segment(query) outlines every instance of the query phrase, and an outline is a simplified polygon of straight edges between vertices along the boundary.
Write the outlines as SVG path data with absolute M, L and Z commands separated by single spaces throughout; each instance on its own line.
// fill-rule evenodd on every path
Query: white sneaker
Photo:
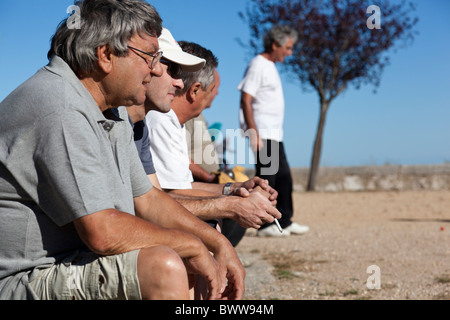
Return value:
M 263 229 L 257 231 L 257 236 L 262 237 L 285 237 L 290 236 L 290 232 L 288 230 L 284 229 L 283 230 L 281 233 L 276 225 L 271 225 Z
M 309 231 L 309 227 L 304 225 L 301 225 L 297 223 L 293 222 L 292 224 L 287 227 L 288 228 L 283 229 L 283 234 L 286 230 L 287 231 L 291 234 L 301 235 Z

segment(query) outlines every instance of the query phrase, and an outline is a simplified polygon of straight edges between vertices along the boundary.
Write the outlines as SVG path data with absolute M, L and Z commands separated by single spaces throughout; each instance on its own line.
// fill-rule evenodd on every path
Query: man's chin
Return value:
M 171 109 L 170 105 L 169 107 L 161 107 L 163 108 L 153 107 L 148 110 L 150 111 L 156 111 L 162 113 L 168 113 Z
M 135 97 L 135 101 L 134 101 L 133 105 L 143 105 L 145 103 L 146 97 L 146 93 L 144 92 L 145 93 L 138 95 L 139 96 Z
M 167 113 L 172 109 L 170 107 L 166 108 L 158 109 L 159 112 L 163 113 Z

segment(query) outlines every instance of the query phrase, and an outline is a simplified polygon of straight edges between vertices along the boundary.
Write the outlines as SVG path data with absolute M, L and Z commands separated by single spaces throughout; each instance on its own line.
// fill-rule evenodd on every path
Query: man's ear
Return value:
M 113 56 L 110 49 L 108 45 L 98 46 L 97 49 L 98 65 L 101 70 L 107 74 L 109 74 L 112 70 L 112 58 Z
M 282 45 L 276 41 L 273 41 L 272 46 L 272 52 L 281 47 L 282 47 Z
M 198 96 L 199 92 L 202 88 L 202 86 L 200 82 L 196 82 L 189 88 L 188 93 L 188 98 L 190 102 L 194 102 Z

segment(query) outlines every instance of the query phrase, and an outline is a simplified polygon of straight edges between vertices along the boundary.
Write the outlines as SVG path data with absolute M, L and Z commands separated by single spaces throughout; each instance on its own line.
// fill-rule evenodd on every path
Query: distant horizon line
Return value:
M 352 168 L 375 167 L 443 167 L 441 166 L 450 168 L 450 161 L 445 161 L 441 163 L 429 164 L 393 164 L 389 163 L 383 164 L 378 164 L 356 165 L 337 165 L 333 166 L 327 165 L 322 165 L 318 167 L 321 168 Z M 245 167 L 246 170 L 253 170 L 255 169 L 248 166 L 255 166 L 251 164 L 245 165 L 236 164 L 236 166 L 240 166 Z M 310 167 L 308 166 L 291 166 L 291 169 L 310 169 Z M 235 165 L 230 166 L 234 168 Z

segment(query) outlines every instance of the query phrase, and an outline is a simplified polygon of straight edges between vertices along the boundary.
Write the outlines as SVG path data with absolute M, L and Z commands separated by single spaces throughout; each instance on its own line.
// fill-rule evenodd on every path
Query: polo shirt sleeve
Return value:
M 57 225 L 61 226 L 73 221 L 78 218 L 95 212 L 114 207 L 110 191 L 106 186 L 108 182 L 106 166 L 101 160 L 99 153 L 106 149 L 102 146 L 91 124 L 79 113 L 66 111 L 63 115 L 54 113 L 42 119 L 27 134 L 23 136 L 12 157 L 17 157 L 17 162 L 21 164 L 14 170 L 16 175 L 24 188 L 42 209 Z M 31 154 L 28 150 L 33 150 Z

